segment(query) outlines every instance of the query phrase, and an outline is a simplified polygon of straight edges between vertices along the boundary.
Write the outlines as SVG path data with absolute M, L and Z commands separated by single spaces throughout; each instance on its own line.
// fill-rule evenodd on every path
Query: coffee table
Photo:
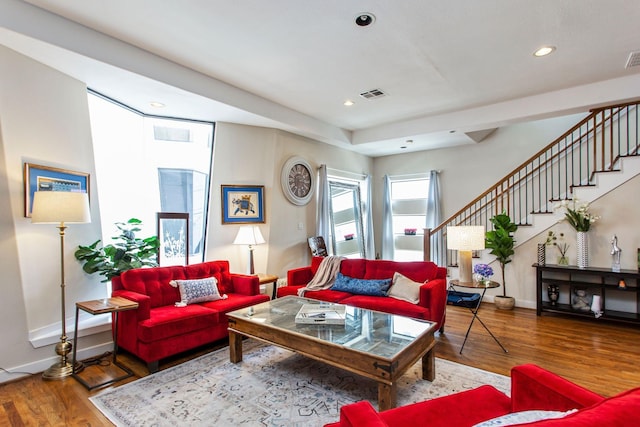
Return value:
M 228 313 L 230 361 L 236 363 L 242 361 L 242 337 L 251 337 L 296 352 L 305 356 L 374 380 L 378 383 L 378 409 L 382 411 L 396 406 L 397 382 L 402 375 L 421 358 L 422 362 L 422 378 L 431 381 L 435 378 L 435 323 L 386 313 L 346 306 L 346 319 L 344 325 L 309 324 L 296 324 L 294 318 L 303 304 L 311 303 L 320 304 L 330 307 L 330 303 L 293 296 L 288 296 Z

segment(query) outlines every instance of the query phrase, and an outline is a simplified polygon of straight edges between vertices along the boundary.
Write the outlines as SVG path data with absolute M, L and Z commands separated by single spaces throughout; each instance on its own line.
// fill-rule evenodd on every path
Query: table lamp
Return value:
M 60 238 L 61 290 L 61 320 L 62 330 L 60 341 L 55 348 L 56 352 L 62 359 L 43 372 L 43 378 L 48 380 L 65 378 L 73 373 L 74 368 L 67 356 L 71 350 L 72 346 L 71 342 L 67 341 L 66 330 L 65 297 L 64 243 L 64 237 L 67 223 L 87 223 L 91 221 L 89 202 L 87 193 L 56 191 L 35 191 L 33 199 L 33 205 L 31 218 L 32 223 L 55 224 L 59 231 Z
M 233 243 L 233 244 L 244 245 L 249 245 L 249 253 L 248 274 L 252 275 L 254 274 L 253 247 L 254 245 L 266 243 L 262 235 L 258 226 L 242 226 L 238 231 L 238 233 Z
M 485 226 L 447 226 L 447 249 L 458 250 L 459 282 L 472 282 L 472 250 L 481 250 L 485 248 Z

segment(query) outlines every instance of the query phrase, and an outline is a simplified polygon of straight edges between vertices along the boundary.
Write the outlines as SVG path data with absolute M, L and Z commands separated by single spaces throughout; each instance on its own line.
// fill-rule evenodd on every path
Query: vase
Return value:
M 557 264 L 560 265 L 569 265 L 569 260 L 567 256 L 559 256 L 558 259 Z
M 538 244 L 537 247 L 537 261 L 538 265 L 543 266 L 546 264 L 546 244 Z
M 584 268 L 588 267 L 588 239 L 587 232 L 582 232 L 578 231 L 577 234 L 577 266 L 580 268 Z
M 559 286 L 555 284 L 549 284 L 547 289 L 549 301 L 550 301 L 551 305 L 556 305 L 559 297 Z

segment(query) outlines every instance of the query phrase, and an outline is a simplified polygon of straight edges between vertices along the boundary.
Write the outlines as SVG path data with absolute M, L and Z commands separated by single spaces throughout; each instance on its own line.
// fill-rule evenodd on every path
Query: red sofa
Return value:
M 112 296 L 120 296 L 139 303 L 138 309 L 119 313 L 117 329 L 117 345 L 139 357 L 147 363 L 151 372 L 158 371 L 158 360 L 227 337 L 228 320 L 224 313 L 270 300 L 269 296 L 260 294 L 258 277 L 230 273 L 228 261 L 211 261 L 192 265 L 134 269 L 125 272 L 118 278 L 114 278 Z M 171 280 L 182 280 L 203 279 L 215 276 L 219 295 L 227 294 L 227 299 L 190 304 L 181 307 L 174 305 L 182 299 L 179 289 L 170 285 Z
M 343 275 L 360 279 L 391 279 L 396 271 L 416 282 L 421 282 L 419 303 L 416 304 L 390 297 L 359 295 L 329 289 L 316 291 L 306 291 L 305 297 L 379 311 L 432 321 L 438 324 L 437 328 L 443 331 L 445 318 L 446 300 L 446 269 L 438 266 L 432 262 L 417 261 L 413 262 L 398 262 L 386 260 L 344 259 L 340 266 L 340 271 Z M 289 295 L 297 295 L 297 291 L 311 281 L 322 261 L 323 257 L 313 257 L 310 266 L 295 269 L 287 271 L 287 285 L 278 289 L 277 295 L 281 297 Z
M 474 389 L 385 411 L 378 413 L 367 400 L 341 407 L 339 423 L 327 424 L 327 427 L 382 427 L 386 426 L 439 427 L 471 427 L 479 423 L 503 416 L 513 417 L 525 415 L 521 411 L 539 410 L 544 411 L 576 411 L 558 419 L 549 419 L 512 425 L 541 426 L 591 427 L 600 426 L 613 427 L 639 425 L 638 416 L 640 412 L 640 388 L 630 390 L 607 399 L 535 365 L 529 364 L 514 367 L 511 372 L 511 398 L 493 387 L 487 385 Z

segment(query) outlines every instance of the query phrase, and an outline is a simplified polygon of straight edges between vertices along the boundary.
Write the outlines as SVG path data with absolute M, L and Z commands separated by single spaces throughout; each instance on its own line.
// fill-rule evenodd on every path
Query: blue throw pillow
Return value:
M 354 294 L 374 296 L 387 296 L 387 292 L 390 288 L 392 279 L 369 280 L 353 278 L 342 274 L 343 273 L 338 273 L 334 285 L 329 289 L 333 290 L 347 292 Z

